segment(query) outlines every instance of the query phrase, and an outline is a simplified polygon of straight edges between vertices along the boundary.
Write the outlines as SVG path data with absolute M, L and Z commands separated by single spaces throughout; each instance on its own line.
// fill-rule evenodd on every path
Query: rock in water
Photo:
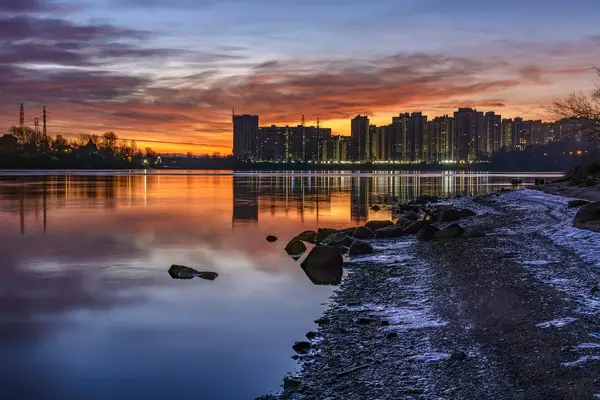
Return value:
M 423 241 L 432 240 L 436 238 L 436 234 L 441 230 L 439 228 L 433 225 L 427 225 L 421 229 L 417 234 L 417 239 Z
M 330 235 L 338 232 L 338 230 L 330 228 L 320 228 L 317 230 L 317 234 L 315 239 L 316 243 L 317 244 L 321 243 L 324 240 Z
M 350 248 L 349 255 L 352 256 L 357 256 L 361 255 L 370 254 L 374 252 L 374 250 L 372 246 L 368 243 L 364 242 L 360 240 L 355 240 L 351 247 Z
M 454 238 L 462 236 L 462 235 L 465 231 L 461 226 L 455 223 L 456 224 L 452 224 L 436 233 L 436 238 L 441 239 Z
M 301 342 L 297 342 L 291 347 L 299 354 L 306 354 L 309 352 L 311 345 L 309 342 L 305 341 L 299 341 Z
M 377 205 L 373 205 L 371 208 L 372 211 L 377 212 L 381 210 L 381 207 Z
M 579 209 L 574 219 L 573 224 L 576 227 L 582 229 L 586 229 L 594 231 L 600 231 L 600 202 L 594 202 L 586 205 Z
M 168 271 L 168 272 L 172 279 L 192 279 L 196 277 L 207 280 L 215 280 L 218 276 L 218 274 L 214 272 L 204 271 L 198 271 L 194 269 L 185 266 L 177 265 L 172 265 Z
M 324 240 L 319 244 L 320 246 L 331 247 L 350 247 L 354 241 L 354 239 L 345 234 L 341 232 L 337 232 L 330 235 Z
M 370 221 L 365 224 L 365 227 L 375 232 L 379 229 L 394 225 L 393 221 L 388 220 L 384 220 L 386 221 Z
M 356 227 L 347 227 L 349 228 L 345 228 L 338 231 L 341 233 L 344 233 L 348 235 L 348 236 L 352 236 L 353 235 L 355 230 L 356 230 Z
M 336 285 L 341 282 L 343 271 L 343 258 L 339 248 L 333 247 L 314 247 L 308 255 L 303 261 L 301 265 L 306 274 L 312 282 L 318 285 Z
M 306 246 L 302 241 L 297 238 L 293 238 L 287 245 L 285 248 L 286 253 L 291 256 L 294 257 L 298 257 L 302 255 L 307 250 Z
M 437 196 L 425 195 L 421 195 L 414 200 L 414 203 L 424 205 L 428 203 L 436 203 L 440 200 L 439 199 Z
M 317 233 L 316 231 L 307 230 L 298 235 L 296 238 L 300 240 L 309 243 L 314 244 L 316 243 L 316 239 Z
M 568 208 L 575 208 L 589 204 L 590 202 L 586 200 L 576 199 L 578 200 L 572 200 L 568 202 Z
M 283 388 L 284 390 L 288 390 L 298 388 L 301 384 L 302 382 L 298 379 L 285 376 L 283 380 Z
M 355 238 L 360 239 L 368 239 L 375 238 L 376 236 L 374 232 L 370 229 L 364 226 L 360 226 L 355 229 L 352 236 Z
M 446 209 L 438 213 L 434 214 L 434 218 L 437 218 L 438 222 L 451 222 L 476 215 L 476 213 L 468 209 L 461 209 L 449 208 L 451 209 Z
M 266 240 L 270 243 L 276 242 L 279 239 L 276 236 L 270 235 L 266 237 Z
M 378 229 L 376 232 L 376 237 L 379 238 L 396 238 L 400 237 L 405 236 L 404 229 L 402 225 L 393 225 L 395 226 L 391 226 L 384 228 Z

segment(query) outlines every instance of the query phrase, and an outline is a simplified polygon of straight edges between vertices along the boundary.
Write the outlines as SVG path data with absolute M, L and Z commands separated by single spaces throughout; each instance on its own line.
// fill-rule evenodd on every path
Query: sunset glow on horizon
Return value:
M 303 114 L 307 123 L 332 128 L 334 134 L 349 135 L 351 117 L 367 114 L 373 124 L 386 124 L 401 112 L 421 111 L 430 117 L 451 113 L 465 105 L 511 117 L 548 120 L 544 105 L 571 92 L 586 92 L 592 88 L 595 76 L 592 66 L 600 64 L 600 36 L 596 28 L 600 5 L 597 0 L 576 0 L 568 3 L 552 0 L 490 2 L 471 0 L 423 0 L 357 2 L 269 0 L 246 1 L 174 0 L 164 4 L 155 0 L 4 0 L 0 6 L 0 134 L 19 122 L 19 103 L 25 103 L 25 124 L 33 126 L 33 118 L 41 116 L 42 105 L 48 106 L 48 134 L 74 138 L 79 132 L 99 134 L 110 131 L 160 152 L 230 154 L 232 146 L 231 112 L 260 115 L 260 125 L 299 125 Z

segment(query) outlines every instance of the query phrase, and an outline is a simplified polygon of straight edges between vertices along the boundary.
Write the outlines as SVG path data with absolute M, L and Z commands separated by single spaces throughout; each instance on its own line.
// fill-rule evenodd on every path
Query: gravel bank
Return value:
M 410 239 L 372 242 L 378 251 L 376 256 L 360 258 L 348 265 L 350 273 L 334 296 L 331 306 L 320 321 L 310 353 L 301 357 L 302 371 L 280 397 L 298 399 L 593 399 L 600 390 L 600 294 L 591 290 L 599 283 L 600 234 L 569 227 L 575 210 L 567 210 L 567 199 L 529 190 L 458 201 L 459 205 L 477 210 L 478 216 L 461 221 L 461 226 L 481 228 L 488 236 L 480 238 L 420 242 Z

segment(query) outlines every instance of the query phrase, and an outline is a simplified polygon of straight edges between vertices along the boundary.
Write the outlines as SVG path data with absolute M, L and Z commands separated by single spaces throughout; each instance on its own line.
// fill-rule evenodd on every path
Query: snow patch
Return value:
M 413 356 L 407 358 L 409 359 L 419 361 L 427 363 L 441 361 L 446 360 L 450 358 L 450 354 L 444 353 L 438 353 L 432 352 L 434 353 L 428 353 L 420 354 Z
M 566 325 L 571 323 L 577 320 L 577 318 L 567 317 L 563 318 L 561 318 L 553 320 L 538 324 L 536 326 L 541 328 L 560 327 L 566 326 Z
M 591 361 L 600 361 L 600 356 L 583 356 L 572 362 L 567 362 L 560 364 L 566 367 L 576 367 L 587 363 Z

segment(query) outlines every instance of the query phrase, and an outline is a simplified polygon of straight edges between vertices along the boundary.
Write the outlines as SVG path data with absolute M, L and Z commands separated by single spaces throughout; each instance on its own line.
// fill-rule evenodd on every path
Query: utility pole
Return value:
M 44 104 L 43 109 L 43 135 L 45 139 L 47 136 L 47 118 L 46 107 Z
M 21 103 L 20 108 L 20 114 L 19 125 L 22 130 L 24 127 L 25 116 L 24 113 L 24 105 L 25 104 Z

